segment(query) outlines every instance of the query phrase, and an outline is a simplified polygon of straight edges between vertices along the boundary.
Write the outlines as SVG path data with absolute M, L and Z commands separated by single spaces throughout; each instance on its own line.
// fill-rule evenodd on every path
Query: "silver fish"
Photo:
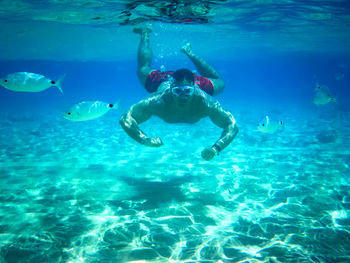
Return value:
M 336 73 L 335 72 L 334 76 L 336 80 L 343 80 L 345 75 L 344 73 L 340 72 Z
M 272 134 L 276 132 L 279 128 L 283 126 L 284 123 L 281 121 L 271 121 L 269 116 L 265 116 L 259 123 L 258 126 L 258 130 L 264 133 Z
M 42 75 L 34 73 L 24 72 L 17 72 L 8 75 L 0 79 L 0 85 L 10 90 L 20 92 L 39 92 L 47 89 L 52 86 L 57 87 L 63 94 L 62 87 L 62 82 L 65 76 L 62 76 L 59 80 L 55 81 L 48 78 Z
M 104 115 L 112 109 L 117 109 L 118 107 L 118 102 L 114 104 L 111 104 L 100 101 L 84 101 L 74 105 L 71 107 L 65 112 L 63 117 L 68 120 L 73 121 L 84 121 L 91 120 L 97 118 L 98 118 Z
M 321 85 L 317 85 L 316 88 L 316 92 L 313 97 L 312 100 L 314 104 L 318 105 L 322 105 L 326 104 L 330 102 L 336 102 L 336 98 L 330 93 L 327 86 Z

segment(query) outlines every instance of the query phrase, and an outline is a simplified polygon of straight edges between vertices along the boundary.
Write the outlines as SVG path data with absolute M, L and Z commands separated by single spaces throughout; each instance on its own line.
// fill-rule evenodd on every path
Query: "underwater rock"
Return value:
M 118 215 L 121 216 L 133 216 L 137 214 L 137 211 L 133 209 L 123 209 L 119 211 L 118 210 Z
M 192 237 L 197 236 L 202 235 L 206 233 L 205 228 L 200 224 L 196 224 L 188 227 L 187 228 L 182 234 L 186 237 L 187 235 L 190 238 L 194 238 Z
M 119 250 L 112 248 L 103 247 L 98 249 L 95 254 L 91 255 L 90 256 L 89 260 L 91 261 L 89 262 L 109 262 L 112 257 L 115 261 L 116 262 L 124 262 L 126 257 L 127 257 L 127 253 L 123 251 L 122 253 L 120 250 Z M 70 258 L 70 256 L 67 256 L 67 258 Z
M 250 228 L 248 232 L 249 235 L 254 236 L 262 236 L 266 233 L 264 231 L 259 224 L 252 224 L 250 227 Z
M 288 235 L 291 234 L 300 233 L 304 231 L 304 229 L 302 227 L 293 225 L 284 225 L 284 234 Z
M 258 237 L 254 237 L 246 235 L 238 235 L 237 239 L 238 239 L 241 244 L 245 246 L 258 246 L 263 244 L 263 243 L 268 241 L 269 239 L 260 238 Z
M 193 224 L 193 223 L 189 217 L 174 217 L 170 218 L 164 219 L 158 221 L 162 224 L 166 224 L 169 228 L 170 229 L 177 233 L 180 232 L 182 232 L 186 230 L 186 228 Z
M 319 222 L 321 226 L 330 225 L 334 224 L 333 219 L 331 215 L 324 215 L 323 217 L 319 219 Z
M 104 235 L 103 240 L 110 245 L 114 247 L 119 248 L 125 247 L 131 242 L 133 238 L 131 233 L 127 231 L 120 228 L 113 228 L 115 229 L 110 229 L 105 232 Z
M 201 245 L 203 243 L 202 239 L 198 238 L 197 239 L 187 240 L 186 242 L 186 246 L 189 248 L 194 248 Z
M 316 253 L 322 253 L 322 255 L 326 255 L 333 258 L 344 255 L 345 251 L 349 251 L 349 244 L 350 234 L 346 231 L 341 229 L 337 229 L 323 228 L 317 227 L 319 228 L 309 229 L 304 233 L 311 238 L 313 243 L 314 247 Z M 339 262 L 341 261 L 332 260 L 328 259 L 323 262 Z
M 272 223 L 268 223 L 266 226 L 266 233 L 271 233 L 269 234 L 273 233 L 274 235 L 279 234 L 284 234 L 284 230 L 283 225 Z M 267 238 L 269 238 L 268 236 Z
M 151 240 L 158 245 L 159 244 L 162 246 L 171 246 L 175 244 L 175 243 L 179 241 L 179 237 L 176 235 L 169 233 L 164 232 L 162 233 L 157 233 L 152 235 Z
M 30 236 L 23 236 L 18 238 L 11 244 L 3 245 L 1 248 L 1 254 L 0 261 L 3 262 L 59 262 L 62 255 L 60 249 L 64 245 L 56 237 L 49 232 L 43 231 Z
M 161 256 L 166 258 L 170 258 L 172 254 L 172 252 L 171 248 L 167 247 L 162 247 L 158 248 L 155 248 L 155 251 Z
M 246 254 L 242 252 L 238 249 L 232 248 L 231 247 L 225 248 L 224 246 L 223 251 L 224 254 L 227 258 L 231 258 L 235 260 L 235 262 L 238 262 L 246 258 L 247 254 Z
M 139 231 L 140 229 L 140 224 L 136 223 L 125 223 L 125 226 L 129 232 L 131 232 L 135 233 Z
M 203 225 L 216 225 L 216 224 L 215 220 L 205 215 L 201 214 L 194 214 L 193 216 L 193 220 L 196 222 L 198 222 Z
M 304 247 L 312 243 L 310 238 L 302 233 L 300 234 L 294 234 L 290 235 L 290 237 L 288 241 L 288 244 L 294 244 L 304 246 Z
M 136 250 L 132 250 L 129 255 L 129 260 L 155 260 L 158 256 L 158 254 L 152 249 L 134 249 Z
M 339 225 L 343 226 L 344 227 L 349 227 L 350 225 L 350 218 L 338 218 L 340 219 L 336 219 L 336 223 Z
M 50 262 L 50 261 L 54 262 L 58 262 L 59 258 L 59 255 L 55 258 L 45 253 L 45 250 L 32 249 L 28 249 L 16 246 L 11 245 L 7 245 L 7 246 L 2 247 L 1 251 L 2 257 L 1 255 L 2 262 Z
M 185 247 L 184 249 L 183 247 L 179 256 L 179 259 L 182 260 L 191 259 L 194 255 L 195 257 L 196 250 L 195 248 L 191 248 Z
M 218 253 L 219 251 L 219 250 L 217 246 L 204 246 L 200 251 L 200 252 L 201 259 L 213 260 L 217 260 L 221 258 Z
M 284 258 L 284 257 L 288 252 L 288 251 L 287 247 L 283 247 L 279 245 L 273 245 L 273 246 L 265 248 L 259 251 L 260 254 L 264 257 L 276 257 L 279 259 Z M 286 262 L 284 261 L 282 260 L 282 262 Z

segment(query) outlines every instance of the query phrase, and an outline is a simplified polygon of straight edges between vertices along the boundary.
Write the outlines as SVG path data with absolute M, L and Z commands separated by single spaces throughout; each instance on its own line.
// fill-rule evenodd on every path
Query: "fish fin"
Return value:
M 285 130 L 285 125 L 284 121 L 280 120 L 279 122 L 280 126 L 279 131 L 281 132 Z
M 55 85 L 60 91 L 63 95 L 62 84 L 62 83 L 66 75 L 65 73 L 60 79 L 58 79 Z
M 120 100 L 116 101 L 113 105 L 112 109 L 113 109 L 117 110 L 119 107 Z

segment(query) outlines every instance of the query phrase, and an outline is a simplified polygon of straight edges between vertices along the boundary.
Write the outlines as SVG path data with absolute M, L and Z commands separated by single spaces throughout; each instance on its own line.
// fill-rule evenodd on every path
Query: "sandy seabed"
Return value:
M 275 112 L 285 122 L 285 128 L 273 135 L 260 133 L 256 128 L 260 115 L 252 110 L 242 110 L 235 113 L 241 131 L 235 141 L 213 160 L 207 163 L 199 156 L 204 147 L 212 145 L 222 132 L 207 119 L 193 125 L 185 124 L 171 125 L 154 118 L 140 126 L 148 135 L 161 137 L 165 144 L 160 149 L 147 148 L 131 140 L 118 124 L 119 113 L 109 113 L 99 119 L 87 122 L 73 123 L 56 116 L 16 116 L 3 114 L 0 121 L 0 262 L 224 262 L 350 262 L 350 181 L 349 177 L 350 153 L 350 121 L 343 112 L 324 113 L 314 110 L 299 112 Z

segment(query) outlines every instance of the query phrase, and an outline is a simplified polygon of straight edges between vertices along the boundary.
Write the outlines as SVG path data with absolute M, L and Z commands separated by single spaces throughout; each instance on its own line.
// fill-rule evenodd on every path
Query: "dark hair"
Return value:
M 195 82 L 195 75 L 190 70 L 186 69 L 179 69 L 174 72 L 172 76 L 176 82 L 181 82 L 185 80 L 189 81 L 193 83 Z

